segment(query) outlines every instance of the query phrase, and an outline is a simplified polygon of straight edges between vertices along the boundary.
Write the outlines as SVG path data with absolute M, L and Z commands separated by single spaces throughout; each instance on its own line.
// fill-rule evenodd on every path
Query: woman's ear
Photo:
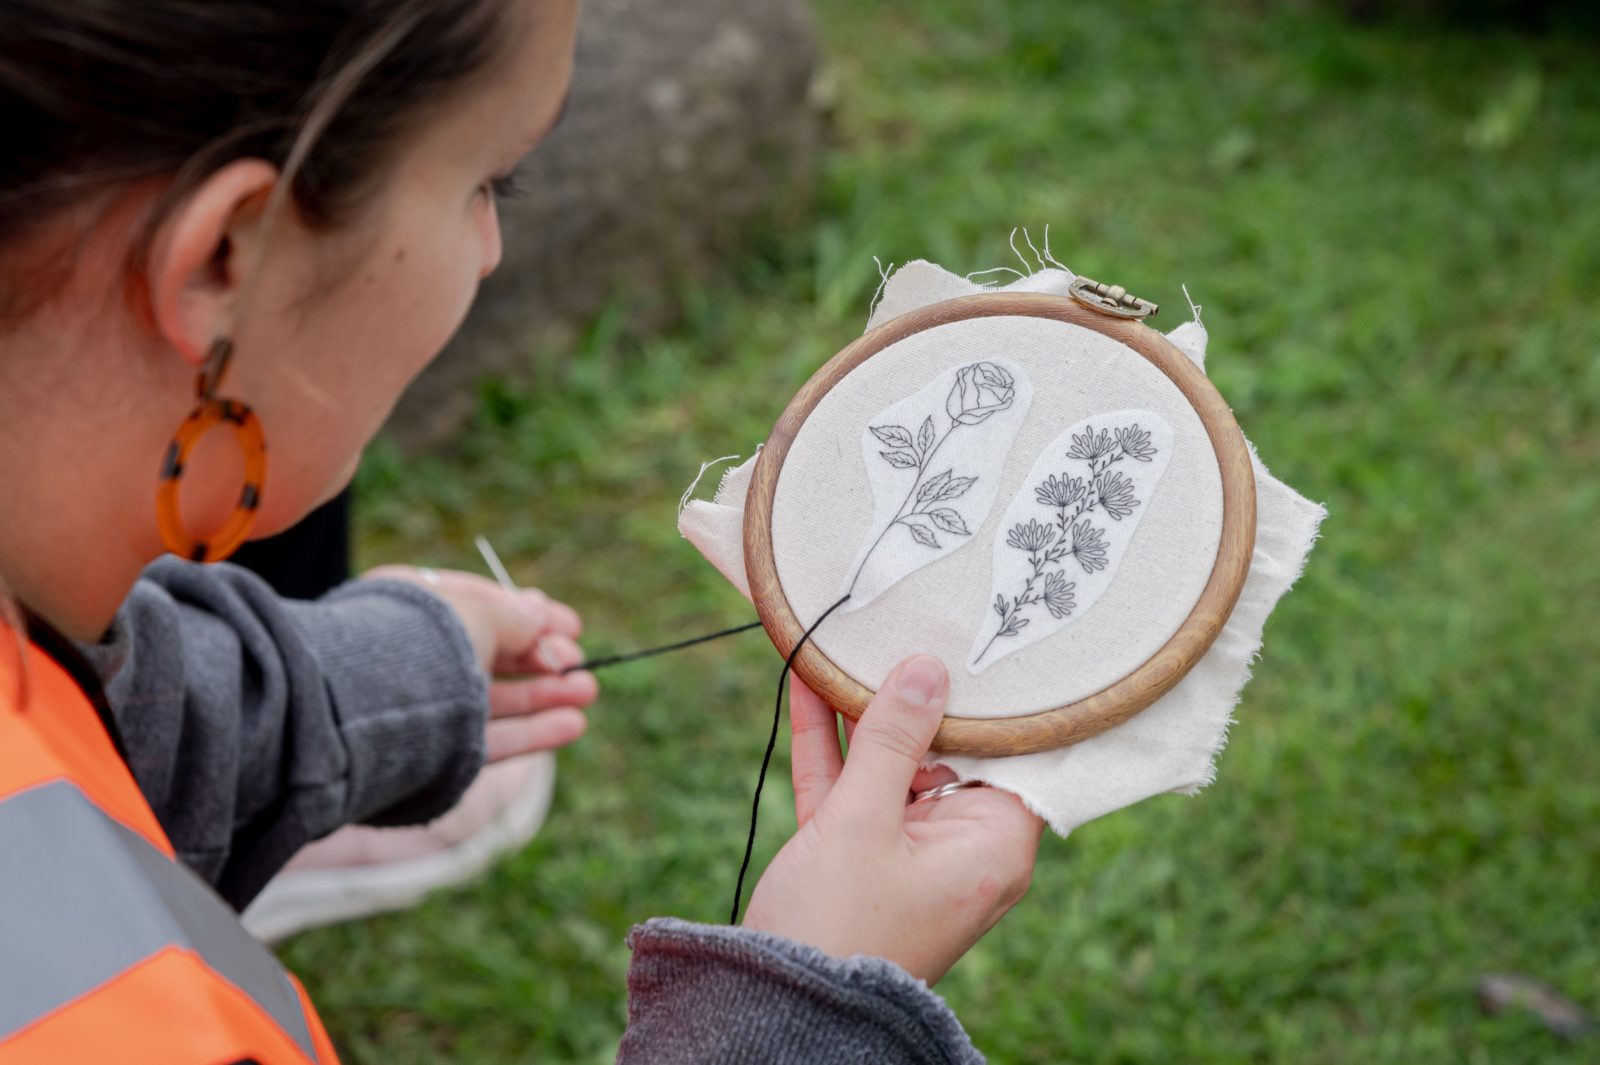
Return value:
M 151 315 L 164 340 L 190 364 L 201 365 L 213 340 L 233 328 L 241 290 L 262 253 L 262 217 L 267 201 L 280 176 L 276 167 L 262 159 L 241 159 L 228 164 L 209 176 L 175 208 L 157 231 L 147 269 Z

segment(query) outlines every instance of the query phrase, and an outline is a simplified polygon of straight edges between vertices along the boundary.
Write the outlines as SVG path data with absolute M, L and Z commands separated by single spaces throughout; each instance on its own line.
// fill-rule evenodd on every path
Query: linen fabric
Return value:
M 904 578 L 864 611 L 829 618 L 812 638 L 834 663 L 874 689 L 897 661 L 916 650 L 935 653 L 952 666 L 950 714 L 979 717 L 1021 716 L 1090 695 L 1139 666 L 1177 630 L 1209 577 L 1220 537 L 1221 491 L 1215 456 L 1196 414 L 1165 375 L 1129 349 L 1089 329 L 1040 319 L 1006 317 L 956 322 L 919 333 L 876 354 L 825 396 L 796 435 L 774 494 L 773 546 L 780 581 L 795 616 L 807 625 L 836 599 L 842 570 L 855 555 L 858 536 L 838 532 L 866 528 L 870 499 L 855 450 L 840 446 L 845 426 L 855 433 L 893 391 L 884 378 L 904 378 L 906 364 L 920 366 L 924 375 L 1001 351 L 1026 371 L 1034 386 L 1033 409 L 1006 462 L 1002 498 L 1018 494 L 1036 459 L 1067 423 L 1123 409 L 1150 411 L 1165 420 L 1173 435 L 1171 462 L 1129 542 L 1124 564 L 1080 624 L 1005 657 L 977 677 L 954 665 L 970 655 L 979 616 L 990 609 L 993 560 L 983 551 L 959 551 Z M 1233 613 L 1210 651 L 1170 693 L 1123 724 L 1068 748 L 1010 758 L 932 757 L 958 774 L 1015 792 L 1059 833 L 1156 793 L 1196 791 L 1208 782 L 1268 614 L 1301 572 L 1325 511 L 1270 475 L 1251 449 L 1257 489 L 1257 536 L 1250 571 Z M 748 597 L 742 550 L 743 507 L 754 459 L 726 473 L 712 501 L 692 501 L 680 512 L 680 532 Z M 867 327 L 933 302 L 989 290 L 923 260 L 890 275 Z M 1073 274 L 1045 269 L 1000 290 L 1066 294 Z M 1174 329 L 1168 338 L 1203 369 L 1207 336 L 1198 319 Z M 977 537 L 991 539 L 1003 515 L 992 514 Z M 1051 353 L 1069 372 L 1040 372 Z

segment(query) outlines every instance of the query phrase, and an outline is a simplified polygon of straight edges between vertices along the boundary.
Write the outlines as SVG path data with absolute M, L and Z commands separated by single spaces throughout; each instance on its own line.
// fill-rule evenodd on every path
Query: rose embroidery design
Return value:
M 1015 395 L 1015 380 L 1005 369 L 991 362 L 979 362 L 964 367 L 958 373 L 955 385 L 946 401 L 946 410 L 954 425 L 979 425 L 995 413 L 1010 409 Z
M 900 502 L 858 560 L 843 590 L 853 594 L 879 549 L 900 536 L 925 549 L 939 550 L 949 546 L 952 538 L 971 537 L 973 525 L 981 522 L 992 499 L 981 502 L 981 513 L 967 507 L 970 492 L 981 480 L 976 468 L 957 468 L 962 464 L 936 462 L 947 443 L 998 416 L 1017 416 L 1019 390 L 1016 375 L 1006 367 L 987 360 L 965 365 L 958 370 L 940 409 L 923 416 L 914 434 L 906 424 L 870 424 L 869 431 L 880 445 L 877 457 L 893 469 L 907 471 L 909 483 Z M 1011 433 L 1004 439 L 1008 448 Z

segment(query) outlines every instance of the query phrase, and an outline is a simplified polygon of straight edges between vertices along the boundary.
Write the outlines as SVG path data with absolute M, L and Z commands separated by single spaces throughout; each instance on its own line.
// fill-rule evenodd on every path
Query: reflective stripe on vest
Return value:
M 275 958 L 243 929 L 232 910 L 195 875 L 160 852 L 143 837 L 105 815 L 71 782 L 59 779 L 0 798 L 0 859 L 7 872 L 0 880 L 0 1042 L 159 953 L 174 948 L 195 953 L 215 973 L 249 996 L 312 1061 L 317 1058 L 311 1030 L 297 991 Z

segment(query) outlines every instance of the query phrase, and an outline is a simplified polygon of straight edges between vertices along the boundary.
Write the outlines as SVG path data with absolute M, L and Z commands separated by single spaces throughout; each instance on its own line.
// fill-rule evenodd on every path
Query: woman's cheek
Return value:
M 408 227 L 396 227 L 385 255 L 387 268 L 378 275 L 380 282 L 374 294 L 380 296 L 363 307 L 349 341 L 354 344 L 354 377 L 342 392 L 352 404 L 348 409 L 364 412 L 362 429 L 376 431 L 407 385 L 440 353 L 465 318 L 476 294 L 485 232 L 477 216 L 485 213 L 458 202 L 453 212 L 429 203 L 430 210 L 407 212 Z
M 488 277 L 500 264 L 503 252 L 503 244 L 497 202 L 492 193 L 481 194 L 482 207 L 478 210 L 481 248 L 477 277 L 480 281 Z
M 451 239 L 433 242 L 433 254 L 416 254 L 407 257 L 407 277 L 395 286 L 395 291 L 407 293 L 406 306 L 390 320 L 393 339 L 391 373 L 397 376 L 400 388 L 407 384 L 438 355 L 463 322 L 475 298 L 478 286 L 479 247 L 475 239 L 464 239 L 458 228 Z

